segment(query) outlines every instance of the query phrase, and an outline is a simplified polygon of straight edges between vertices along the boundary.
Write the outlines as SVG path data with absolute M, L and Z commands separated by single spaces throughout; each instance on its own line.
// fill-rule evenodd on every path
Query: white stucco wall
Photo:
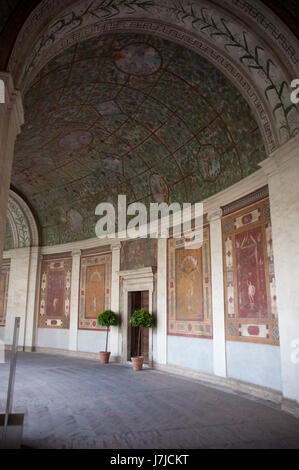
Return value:
M 78 351 L 94 353 L 98 353 L 101 351 L 105 350 L 106 332 L 100 331 L 78 330 L 78 335 L 77 339 L 78 343 Z
M 299 290 L 298 286 L 299 270 L 299 149 L 299 135 L 297 135 L 265 161 L 261 165 L 267 175 L 269 188 L 274 260 L 277 294 L 278 317 L 280 336 L 280 344 L 283 386 L 283 397 L 295 401 L 299 404 L 299 352 L 298 348 L 299 342 Z
M 38 328 L 36 346 L 42 348 L 64 349 L 67 350 L 69 343 L 69 330 L 65 329 L 47 328 Z
M 5 327 L 0 327 L 0 341 L 4 341 L 5 337 Z
M 168 336 L 167 345 L 167 352 L 168 364 L 186 368 L 202 372 L 213 373 L 213 341 L 208 339 L 195 338 L 191 337 L 191 338 L 180 336 Z
M 5 343 L 11 345 L 13 341 L 13 336 L 15 317 L 20 317 L 20 326 L 18 343 L 20 347 L 24 346 L 26 327 L 26 317 L 28 293 L 29 268 L 30 264 L 30 248 L 21 248 L 19 249 L 11 250 L 9 256 L 11 260 L 10 267 L 9 285 L 8 294 L 7 308 L 5 332 Z
M 232 378 L 281 391 L 282 389 L 280 354 L 280 348 L 277 346 L 245 342 L 233 341 L 226 341 L 227 376 Z

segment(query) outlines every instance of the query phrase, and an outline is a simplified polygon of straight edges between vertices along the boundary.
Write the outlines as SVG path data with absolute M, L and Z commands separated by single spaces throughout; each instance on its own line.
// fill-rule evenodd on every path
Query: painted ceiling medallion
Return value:
M 78 130 L 66 135 L 61 139 L 59 143 L 60 147 L 64 149 L 65 150 L 77 150 L 88 145 L 91 141 L 92 139 L 92 135 L 90 132 L 82 130 Z
M 118 51 L 114 53 L 114 57 L 115 65 L 122 71 L 129 74 L 140 76 L 144 76 L 152 74 L 158 71 L 161 65 L 161 57 L 158 51 L 153 47 L 147 44 L 141 44 L 131 44 Z

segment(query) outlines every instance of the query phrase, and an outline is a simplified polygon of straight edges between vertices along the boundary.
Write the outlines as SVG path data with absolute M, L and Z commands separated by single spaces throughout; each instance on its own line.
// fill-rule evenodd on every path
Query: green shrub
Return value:
M 137 347 L 138 354 L 140 357 L 141 336 L 141 328 L 148 328 L 153 327 L 154 323 L 154 321 L 153 317 L 146 309 L 142 308 L 143 309 L 135 310 L 131 316 L 130 320 L 130 324 L 134 327 L 139 327 L 138 342 L 138 349 Z
M 116 326 L 117 324 L 117 316 L 114 311 L 109 310 L 105 310 L 105 311 L 98 315 L 98 319 L 97 319 L 99 327 L 100 326 L 102 326 L 107 328 L 105 353 L 106 352 L 107 352 L 108 339 L 109 327 L 112 326 Z
M 117 324 L 117 317 L 115 313 L 113 311 L 109 310 L 105 310 L 105 311 L 98 315 L 98 325 L 101 326 L 107 327 L 112 326 L 116 326 Z

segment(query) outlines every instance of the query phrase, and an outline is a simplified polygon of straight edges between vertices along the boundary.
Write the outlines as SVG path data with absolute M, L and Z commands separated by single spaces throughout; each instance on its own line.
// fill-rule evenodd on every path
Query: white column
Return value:
M 119 301 L 120 297 L 119 286 L 120 257 L 121 243 L 117 241 L 112 244 L 112 268 L 111 279 L 111 310 L 115 312 L 118 316 L 120 322 L 119 312 L 120 314 L 120 305 Z M 119 332 L 119 326 L 115 326 L 110 328 L 109 337 L 109 344 L 108 349 L 111 353 L 111 357 L 112 356 L 120 357 Z
M 25 349 L 31 351 L 34 346 L 35 337 L 37 326 L 37 311 L 38 309 L 37 300 L 39 289 L 39 277 L 38 277 L 40 262 L 40 247 L 31 247 L 30 250 L 29 278 L 28 283 L 28 289 L 27 302 L 26 313 L 25 336 Z
M 69 350 L 73 351 L 77 351 L 78 327 L 79 290 L 80 270 L 80 264 L 81 250 L 77 249 L 72 251 L 72 263 L 71 298 L 70 315 L 69 338 Z
M 268 178 L 272 229 L 274 259 L 280 339 L 283 397 L 294 402 L 298 407 L 299 397 L 299 135 L 280 148 L 261 164 Z
M 157 349 L 156 354 L 156 359 L 157 363 L 162 364 L 167 364 L 167 239 L 158 239 L 157 268 L 157 313 L 156 336 L 157 343 L 156 346 Z
M 8 198 L 11 176 L 11 172 L 14 150 L 14 145 L 17 134 L 20 132 L 20 127 L 24 121 L 22 102 L 20 92 L 16 91 L 10 74 L 5 72 L 0 72 L 0 80 L 4 81 L 5 91 L 5 103 L 0 103 L 0 265 L 2 260 L 3 247 L 5 235 L 6 223 L 6 218 Z
M 212 290 L 213 322 L 213 352 L 214 374 L 225 378 L 227 374 L 226 361 L 226 350 L 225 327 L 224 295 L 223 278 L 223 266 L 222 243 L 221 218 L 222 214 L 222 210 L 218 208 L 208 212 L 208 217 L 210 225 L 211 260 Z
M 27 306 L 28 290 L 28 282 L 30 259 L 30 248 L 19 248 L 12 251 L 10 258 L 11 258 L 9 283 L 8 296 L 7 311 L 5 331 L 5 344 L 10 345 L 12 344 L 13 336 L 14 321 L 15 317 L 21 317 L 19 339 L 19 346 L 23 348 L 25 339 L 25 326 Z

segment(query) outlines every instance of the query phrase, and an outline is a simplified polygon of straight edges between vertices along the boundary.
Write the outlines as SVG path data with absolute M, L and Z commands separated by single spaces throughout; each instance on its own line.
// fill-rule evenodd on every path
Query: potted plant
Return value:
M 137 371 L 142 369 L 144 358 L 141 354 L 141 334 L 142 328 L 149 328 L 153 326 L 154 322 L 153 316 L 145 309 L 143 308 L 134 311 L 130 319 L 130 324 L 134 327 L 139 327 L 138 341 L 137 356 L 132 358 L 133 370 Z
M 116 313 L 110 310 L 105 310 L 105 311 L 98 315 L 98 325 L 101 326 L 106 327 L 106 342 L 105 351 L 100 351 L 100 359 L 102 364 L 105 364 L 109 362 L 110 354 L 111 353 L 107 351 L 108 341 L 108 335 L 110 330 L 110 326 L 114 326 L 117 325 L 117 318 Z

